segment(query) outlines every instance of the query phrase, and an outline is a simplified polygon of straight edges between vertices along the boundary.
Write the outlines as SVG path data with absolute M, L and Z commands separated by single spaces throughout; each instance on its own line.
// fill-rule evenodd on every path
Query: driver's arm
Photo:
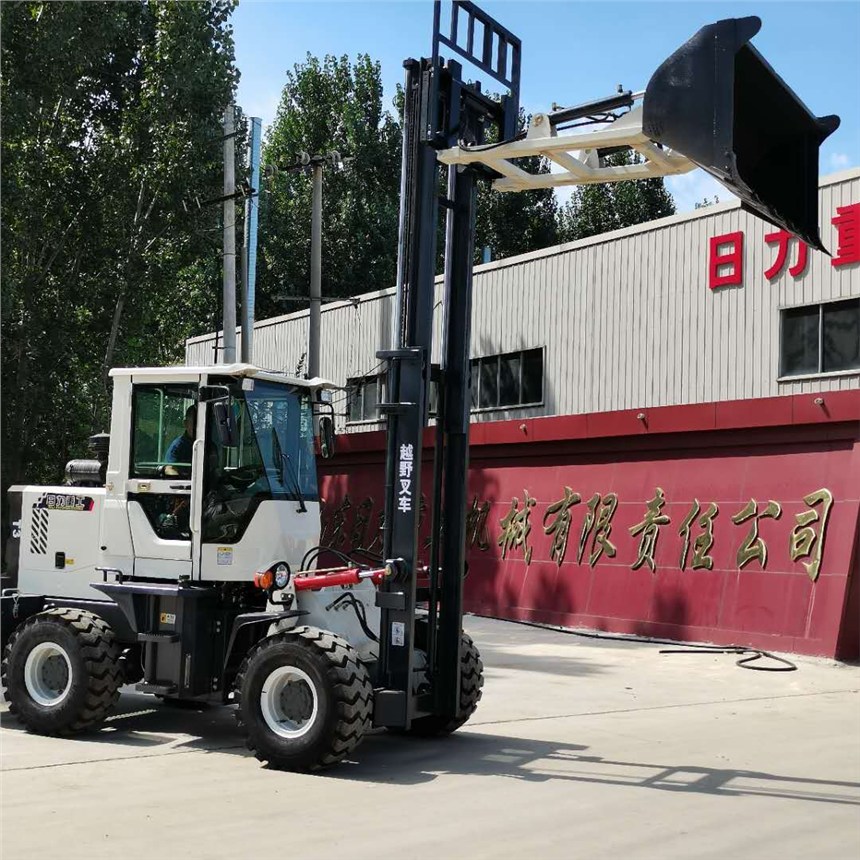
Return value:
M 183 459 L 183 447 L 183 443 L 185 436 L 183 435 L 175 439 L 168 448 L 164 459 L 168 462 L 164 467 L 164 475 L 174 477 L 183 477 L 182 470 L 188 470 L 190 477 L 190 463 L 185 463 Z

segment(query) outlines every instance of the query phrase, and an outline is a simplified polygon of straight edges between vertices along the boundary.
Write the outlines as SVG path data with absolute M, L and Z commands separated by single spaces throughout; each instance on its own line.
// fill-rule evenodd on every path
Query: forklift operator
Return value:
M 196 405 L 192 404 L 186 411 L 184 421 L 184 433 L 173 440 L 166 452 L 165 459 L 169 465 L 165 466 L 164 471 L 166 475 L 178 476 L 191 466 L 193 445 L 196 429 Z

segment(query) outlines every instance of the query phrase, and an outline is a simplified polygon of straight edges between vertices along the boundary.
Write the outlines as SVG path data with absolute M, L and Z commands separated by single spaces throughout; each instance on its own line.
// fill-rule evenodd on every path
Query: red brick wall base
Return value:
M 480 424 L 473 427 L 469 481 L 469 572 L 465 585 L 466 608 L 482 614 L 643 636 L 740 645 L 853 660 L 860 658 L 860 551 L 860 390 L 690 406 Z M 380 520 L 384 474 L 384 433 L 341 435 L 336 458 L 322 464 L 323 539 L 340 548 L 381 548 Z M 433 431 L 427 431 L 421 491 L 429 498 Z M 430 529 L 429 504 L 422 528 L 422 543 Z

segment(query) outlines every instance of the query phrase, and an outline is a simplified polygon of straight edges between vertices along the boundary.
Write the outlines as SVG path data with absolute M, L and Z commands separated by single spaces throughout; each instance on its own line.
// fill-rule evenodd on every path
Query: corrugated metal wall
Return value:
M 794 279 L 787 270 L 797 257 L 794 241 L 784 271 L 770 283 L 763 274 L 775 260 L 776 248 L 763 239 L 776 228 L 745 212 L 734 202 L 475 268 L 472 355 L 476 357 L 538 347 L 545 347 L 545 395 L 542 407 L 490 410 L 475 414 L 476 421 L 740 399 L 860 387 L 860 371 L 798 380 L 779 381 L 779 308 L 860 296 L 860 264 L 834 268 L 826 255 L 810 250 L 806 271 Z M 321 374 L 343 385 L 347 378 L 368 375 L 378 365 L 375 350 L 389 346 L 393 289 L 323 306 Z M 307 345 L 306 311 L 259 322 L 255 329 L 255 363 L 265 367 L 294 373 Z M 708 289 L 709 238 L 741 230 L 745 234 L 743 286 Z M 860 169 L 825 178 L 819 193 L 823 244 L 835 254 L 838 236 L 831 222 L 838 207 L 860 203 Z M 214 334 L 188 340 L 186 355 L 188 364 L 207 364 L 213 361 Z M 438 352 L 441 314 L 437 308 L 434 349 Z

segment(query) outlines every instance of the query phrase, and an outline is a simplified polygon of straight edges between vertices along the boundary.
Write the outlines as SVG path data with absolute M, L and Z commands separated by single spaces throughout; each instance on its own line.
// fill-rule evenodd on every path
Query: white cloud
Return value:
M 241 93 L 238 100 L 241 105 L 246 116 L 253 116 L 262 118 L 262 127 L 264 136 L 268 127 L 273 123 L 280 100 L 280 93 L 272 93 L 254 92 L 245 95 L 244 100 Z
M 689 173 L 667 177 L 664 182 L 674 199 L 677 213 L 693 211 L 696 204 L 707 198 L 712 201 L 717 197 L 721 203 L 732 200 L 735 196 L 703 170 L 697 168 Z
M 576 186 L 570 185 L 566 186 L 559 186 L 554 189 L 556 199 L 559 206 L 564 206 L 572 197 Z
M 829 164 L 832 169 L 837 170 L 845 169 L 851 166 L 852 160 L 848 154 L 844 153 L 840 153 L 831 153 L 829 160 Z

